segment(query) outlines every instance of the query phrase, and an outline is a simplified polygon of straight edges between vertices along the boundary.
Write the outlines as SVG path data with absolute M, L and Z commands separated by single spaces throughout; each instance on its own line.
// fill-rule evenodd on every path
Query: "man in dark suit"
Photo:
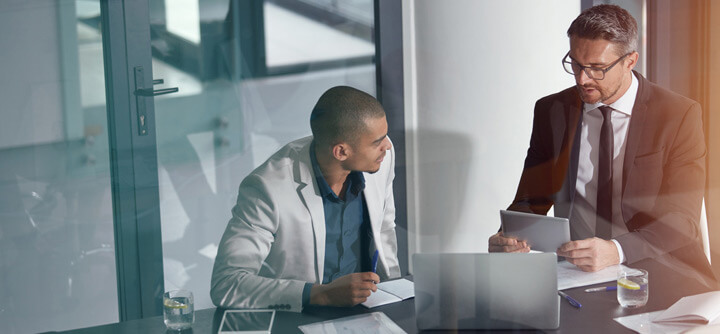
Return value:
M 558 249 L 558 254 L 585 271 L 594 271 L 620 263 L 631 263 L 648 258 L 662 258 L 688 269 L 692 268 L 712 281 L 714 277 L 702 249 L 699 224 L 701 205 L 704 191 L 706 150 L 704 142 L 701 109 L 698 103 L 655 85 L 633 70 L 638 61 L 637 42 L 637 23 L 627 11 L 615 5 L 599 5 L 586 10 L 575 19 L 568 30 L 570 50 L 562 62 L 566 71 L 575 76 L 576 86 L 543 98 L 536 102 L 530 145 L 516 196 L 509 210 L 546 214 L 552 205 L 556 215 L 570 219 L 572 241 Z M 499 232 L 489 238 L 489 251 L 494 252 L 526 252 L 530 250 L 526 242 L 506 237 Z

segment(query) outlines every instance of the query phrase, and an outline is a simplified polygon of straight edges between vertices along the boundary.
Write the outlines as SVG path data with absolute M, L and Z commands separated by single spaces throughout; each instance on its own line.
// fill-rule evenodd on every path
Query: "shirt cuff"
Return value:
M 304 308 L 310 304 L 311 294 L 311 289 L 313 285 L 312 283 L 305 283 L 305 284 L 302 295 L 302 307 Z
M 611 239 L 611 240 L 615 245 L 617 248 L 617 249 L 619 256 L 619 263 L 621 264 L 625 262 L 625 257 L 623 252 L 622 247 L 619 242 L 614 239 Z

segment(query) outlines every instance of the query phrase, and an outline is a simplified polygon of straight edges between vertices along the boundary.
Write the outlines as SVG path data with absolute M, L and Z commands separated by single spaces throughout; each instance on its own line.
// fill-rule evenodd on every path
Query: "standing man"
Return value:
M 287 144 L 243 180 L 232 216 L 221 240 L 212 275 L 211 298 L 216 306 L 234 308 L 272 308 L 297 311 L 308 305 L 353 306 L 365 301 L 380 280 L 400 276 L 395 228 L 395 210 L 392 184 L 394 177 L 394 152 L 387 134 L 388 128 L 384 109 L 372 96 L 351 87 L 339 86 L 330 89 L 323 94 L 312 111 L 310 123 L 313 135 Z M 377 273 L 373 272 L 372 259 L 377 250 Z
M 598 5 L 582 12 L 572 23 L 567 32 L 570 42 L 570 50 L 562 62 L 566 72 L 575 76 L 576 86 L 543 98 L 536 102 L 530 145 L 516 196 L 509 210 L 546 214 L 553 204 L 556 216 L 569 217 L 572 241 L 558 248 L 558 254 L 585 271 L 595 271 L 611 265 L 636 262 L 646 258 L 661 258 L 672 259 L 714 279 L 702 248 L 699 221 L 705 181 L 705 148 L 700 104 L 655 85 L 633 70 L 638 61 L 636 20 L 625 10 L 615 5 Z M 526 242 L 504 237 L 500 231 L 489 238 L 489 251 L 526 252 L 529 248 Z

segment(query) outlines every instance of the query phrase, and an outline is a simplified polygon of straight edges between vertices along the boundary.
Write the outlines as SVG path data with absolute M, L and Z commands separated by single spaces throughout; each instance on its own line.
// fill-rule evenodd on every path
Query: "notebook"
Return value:
M 683 297 L 653 320 L 653 322 L 683 322 L 707 324 L 717 319 L 720 315 L 720 291 L 714 291 L 691 296 Z
M 406 279 L 398 279 L 377 284 L 378 290 L 371 295 L 362 305 L 368 308 L 373 308 L 379 306 L 402 301 L 414 297 L 414 283 Z

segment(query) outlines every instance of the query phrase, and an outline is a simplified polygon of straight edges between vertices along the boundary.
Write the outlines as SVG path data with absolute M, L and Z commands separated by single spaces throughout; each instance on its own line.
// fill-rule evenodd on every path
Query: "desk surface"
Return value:
M 710 289 L 681 274 L 676 273 L 665 266 L 654 261 L 645 261 L 632 266 L 648 270 L 650 281 L 650 296 L 647 306 L 636 309 L 623 309 L 617 302 L 615 292 L 584 293 L 586 287 L 564 290 L 571 296 L 576 299 L 584 306 L 580 309 L 576 309 L 563 300 L 561 304 L 561 328 L 552 333 L 633 333 L 612 319 L 616 317 L 661 310 L 666 308 L 682 297 L 708 291 Z M 371 312 L 383 312 L 408 333 L 416 333 L 414 298 L 401 302 L 370 309 L 360 306 L 349 308 L 319 307 L 310 307 L 299 313 L 278 311 L 273 328 L 273 333 L 301 333 L 297 326 L 311 323 Z M 70 334 L 107 333 L 165 333 L 163 317 L 155 317 L 63 332 Z M 224 310 L 214 308 L 196 311 L 196 319 L 192 329 L 181 332 L 183 334 L 216 334 Z M 530 331 L 520 331 L 525 334 Z M 604 286 L 608 283 L 596 285 Z

